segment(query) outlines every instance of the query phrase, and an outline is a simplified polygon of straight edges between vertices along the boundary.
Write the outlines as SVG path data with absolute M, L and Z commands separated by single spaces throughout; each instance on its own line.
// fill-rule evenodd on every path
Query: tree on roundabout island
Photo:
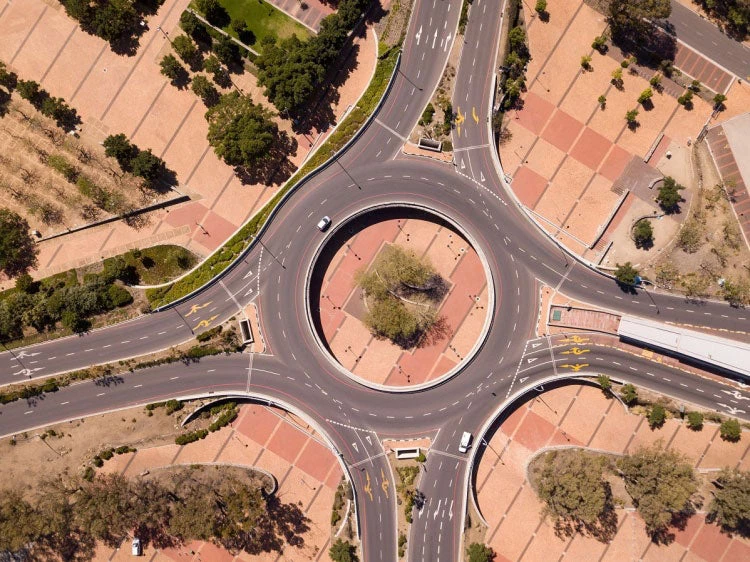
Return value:
M 428 339 L 440 339 L 445 335 L 447 327 L 444 320 L 437 315 L 437 307 L 449 289 L 446 282 L 436 271 L 427 259 L 418 257 L 414 252 L 395 245 L 387 245 L 380 253 L 369 269 L 358 271 L 355 279 L 358 287 L 363 290 L 367 312 L 363 321 L 375 336 L 389 340 L 405 349 L 425 344 Z

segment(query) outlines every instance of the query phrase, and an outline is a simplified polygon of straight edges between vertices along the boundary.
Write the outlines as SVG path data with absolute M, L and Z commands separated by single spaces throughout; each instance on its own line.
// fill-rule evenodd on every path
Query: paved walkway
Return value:
M 134 453 L 116 456 L 101 468 L 101 472 L 117 472 L 132 478 L 147 470 L 178 464 L 204 463 L 208 462 L 236 464 L 263 469 L 273 474 L 278 482 L 277 496 L 283 503 L 298 503 L 309 520 L 309 530 L 303 535 L 304 543 L 300 548 L 287 546 L 281 556 L 281 560 L 327 560 L 327 553 L 330 546 L 330 519 L 335 491 L 343 475 L 336 457 L 320 438 L 304 421 L 282 410 L 256 405 L 243 405 L 237 419 L 228 427 L 209 435 L 206 439 L 183 446 L 174 444 L 142 449 Z M 147 559 L 154 561 L 201 561 L 206 562 L 240 560 L 264 561 L 279 560 L 279 553 L 265 553 L 259 556 L 252 556 L 244 552 L 235 557 L 210 543 L 195 541 L 182 547 L 157 551 L 149 547 L 144 553 Z M 128 544 L 123 549 L 115 550 L 99 546 L 95 560 L 131 560 Z
M 254 214 L 276 191 L 280 179 L 273 185 L 243 185 L 231 168 L 222 162 L 208 146 L 204 106 L 189 89 L 177 90 L 160 73 L 158 62 L 169 50 L 169 43 L 157 26 L 174 36 L 180 33 L 178 21 L 189 0 L 166 0 L 156 15 L 147 18 L 148 29 L 141 38 L 137 55 L 129 57 L 113 54 L 105 42 L 80 30 L 76 22 L 66 16 L 61 4 L 42 0 L 25 0 L 6 4 L 0 9 L 0 58 L 24 79 L 37 81 L 53 95 L 62 97 L 77 110 L 83 121 L 82 140 L 94 147 L 109 134 L 124 133 L 142 148 L 151 148 L 177 175 L 180 191 L 189 195 L 193 201 L 169 209 L 150 213 L 146 227 L 135 230 L 119 222 L 40 243 L 39 268 L 33 273 L 40 278 L 133 247 L 142 247 L 165 240 L 185 246 L 200 255 L 205 255 L 220 245 L 241 224 Z M 355 40 L 354 60 L 337 84 L 339 97 L 330 110 L 334 120 L 339 119 L 367 86 L 376 61 L 376 46 L 372 32 Z M 325 127 L 297 137 L 298 151 L 289 157 L 294 167 L 300 165 L 312 147 L 320 144 L 334 125 L 330 123 Z M 268 105 L 253 75 L 247 72 L 233 78 L 239 87 L 258 101 Z M 294 136 L 288 123 L 278 120 L 280 127 Z
M 669 419 L 660 430 L 651 431 L 644 417 L 627 413 L 619 401 L 605 398 L 601 391 L 593 387 L 570 385 L 550 391 L 523 404 L 506 419 L 491 439 L 477 470 L 476 484 L 480 509 L 489 523 L 486 539 L 498 555 L 497 562 L 545 560 L 605 561 L 639 560 L 665 562 L 682 560 L 731 562 L 750 559 L 750 541 L 720 533 L 717 526 L 706 523 L 702 513 L 692 517 L 684 530 L 676 530 L 674 542 L 667 546 L 658 546 L 650 542 L 641 519 L 634 511 L 618 509 L 618 533 L 608 545 L 579 535 L 569 539 L 559 539 L 550 524 L 541 519 L 542 505 L 526 478 L 526 464 L 541 448 L 560 445 L 584 446 L 619 453 L 632 452 L 640 446 L 647 446 L 661 440 L 669 448 L 683 452 L 698 470 L 735 466 L 745 470 L 750 469 L 750 433 L 745 431 L 739 444 L 726 443 L 719 438 L 717 424 L 707 424 L 701 432 L 694 432 L 677 420 Z
M 412 219 L 393 219 L 376 224 L 360 232 L 342 247 L 334 258 L 325 274 L 319 305 L 323 330 L 333 354 L 346 369 L 370 382 L 395 386 L 413 385 L 436 379 L 457 365 L 471 350 L 480 334 L 487 314 L 487 285 L 480 259 L 467 242 L 454 231 L 428 221 Z M 356 272 L 371 265 L 384 245 L 389 243 L 398 244 L 428 257 L 437 270 L 452 286 L 440 306 L 437 313 L 445 318 L 449 334 L 416 349 L 404 350 L 388 341 L 375 339 L 361 321 L 366 313 L 360 291 L 354 283 Z
M 326 16 L 334 12 L 333 8 L 329 5 L 323 3 L 319 0 L 266 0 L 291 17 L 317 33 L 320 28 L 320 22 Z

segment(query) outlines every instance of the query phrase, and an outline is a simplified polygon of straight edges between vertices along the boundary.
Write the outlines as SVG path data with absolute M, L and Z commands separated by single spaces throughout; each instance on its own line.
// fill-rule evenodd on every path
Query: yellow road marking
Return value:
M 479 121 L 479 117 L 476 114 L 475 107 L 472 107 L 472 116 L 476 124 L 477 123 L 478 125 Z
M 565 364 L 561 365 L 561 367 L 568 368 L 572 369 L 575 372 L 577 372 L 584 368 L 589 366 L 589 364 L 583 364 L 578 363 L 574 364 Z
M 184 316 L 186 317 L 190 316 L 195 313 L 199 310 L 206 307 L 211 304 L 212 301 L 208 301 L 208 302 L 202 305 L 192 305 L 190 311 Z
M 559 343 L 571 343 L 580 344 L 589 342 L 589 339 L 576 335 L 574 335 L 570 337 L 559 341 L 561 342 Z
M 386 478 L 386 477 L 382 468 L 381 469 L 381 475 L 382 481 L 381 486 L 385 494 L 387 499 L 389 498 L 389 491 L 388 493 L 389 486 L 389 482 Z
M 569 350 L 560 353 L 566 355 L 572 354 L 575 355 L 579 355 L 587 353 L 591 350 L 589 349 L 581 349 L 577 347 L 574 347 Z
M 651 351 L 647 350 L 643 350 L 641 354 L 643 356 L 650 359 L 651 358 L 653 357 L 654 353 Z
M 195 330 L 201 327 L 208 327 L 214 319 L 215 320 L 218 316 L 219 315 L 215 315 L 207 319 L 201 321 L 195 326 Z
M 364 487 L 364 490 L 368 495 L 371 501 L 374 501 L 371 485 L 369 472 L 365 471 L 366 477 L 366 483 Z
M 461 113 L 460 108 L 459 106 L 457 109 L 457 115 L 455 120 L 458 134 L 459 138 L 461 134 L 461 130 L 460 128 L 463 123 L 465 120 L 465 116 Z

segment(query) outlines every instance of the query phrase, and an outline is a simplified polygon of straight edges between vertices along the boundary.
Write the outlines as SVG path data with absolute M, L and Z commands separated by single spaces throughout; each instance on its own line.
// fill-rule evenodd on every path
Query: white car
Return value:
M 469 432 L 464 432 L 461 439 L 458 449 L 460 453 L 466 453 L 468 449 L 472 439 L 472 434 Z
M 323 232 L 327 230 L 331 224 L 331 220 L 329 216 L 325 216 L 318 222 L 317 226 L 319 230 Z
M 141 556 L 142 554 L 142 545 L 140 539 L 136 537 L 136 538 L 133 539 L 131 547 L 131 552 L 132 556 Z

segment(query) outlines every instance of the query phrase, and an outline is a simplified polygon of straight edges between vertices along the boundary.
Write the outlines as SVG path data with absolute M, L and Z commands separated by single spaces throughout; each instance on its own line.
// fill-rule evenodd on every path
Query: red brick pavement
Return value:
M 307 441 L 307 436 L 295 427 L 285 423 L 281 425 L 273 436 L 268 444 L 268 448 L 292 464 Z
M 720 68 L 715 64 L 685 45 L 678 44 L 675 59 L 675 66 L 684 73 L 706 85 L 715 92 L 725 93 L 732 81 L 732 76 Z
M 633 158 L 632 154 L 620 147 L 615 145 L 609 154 L 606 158 L 599 171 L 599 173 L 611 181 L 616 181 L 622 173 L 630 160 Z
M 607 138 L 590 128 L 585 127 L 580 137 L 570 152 L 570 156 L 596 171 L 604 159 L 613 144 Z
M 529 92 L 524 99 L 524 106 L 522 111 L 516 111 L 516 117 L 520 124 L 538 136 L 544 128 L 549 118 L 555 110 L 555 106 L 551 103 L 545 100 L 533 92 Z
M 529 168 L 522 165 L 514 176 L 513 183 L 513 188 L 520 200 L 522 204 L 532 209 L 534 208 L 544 192 L 548 183 L 546 179 Z
M 582 123 L 563 111 L 558 109 L 552 117 L 547 126 L 541 134 L 542 138 L 566 153 L 570 148 L 583 127 Z

